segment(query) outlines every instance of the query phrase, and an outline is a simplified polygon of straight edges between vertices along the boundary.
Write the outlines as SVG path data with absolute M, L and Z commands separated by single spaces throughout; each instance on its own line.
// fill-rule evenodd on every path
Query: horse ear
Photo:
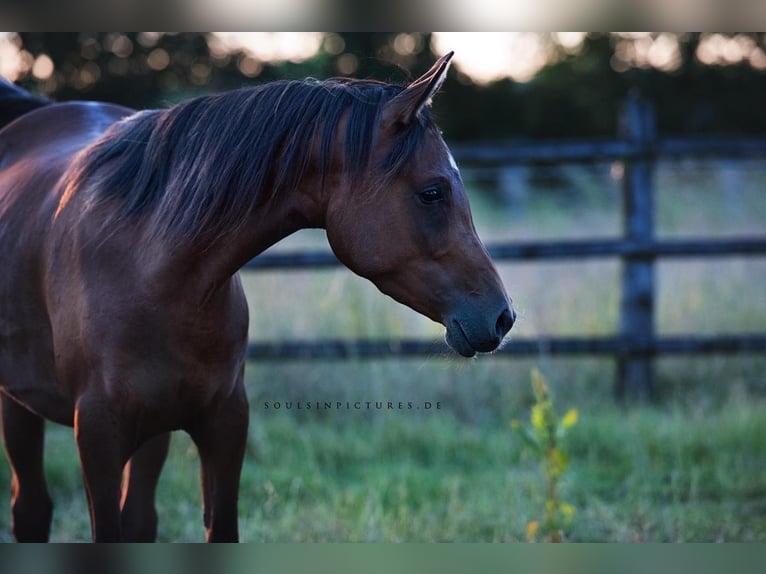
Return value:
M 430 106 L 432 97 L 440 88 L 446 77 L 450 62 L 454 52 L 450 51 L 439 59 L 426 73 L 411 83 L 401 92 L 385 105 L 383 112 L 383 123 L 388 126 L 407 125 L 414 120 L 425 106 Z

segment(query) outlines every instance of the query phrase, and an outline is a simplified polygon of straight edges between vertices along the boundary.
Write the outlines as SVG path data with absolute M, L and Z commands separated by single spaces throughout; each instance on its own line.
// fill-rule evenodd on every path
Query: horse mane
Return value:
M 142 111 L 115 124 L 103 136 L 80 154 L 65 178 L 67 195 L 89 189 L 91 206 L 116 201 L 116 208 L 104 227 L 140 217 L 146 218 L 154 234 L 166 240 L 184 241 L 202 236 L 209 242 L 241 227 L 255 206 L 276 194 L 296 187 L 305 173 L 314 141 L 320 142 L 320 179 L 323 186 L 327 175 L 340 119 L 347 110 L 349 114 L 341 156 L 344 170 L 354 172 L 370 167 L 371 146 L 384 104 L 404 88 L 370 80 L 333 80 L 278 81 L 214 95 L 200 96 L 164 110 Z M 376 166 L 383 181 L 401 170 L 411 158 L 423 134 L 434 126 L 430 112 L 425 109 L 418 119 L 401 130 L 382 165 Z

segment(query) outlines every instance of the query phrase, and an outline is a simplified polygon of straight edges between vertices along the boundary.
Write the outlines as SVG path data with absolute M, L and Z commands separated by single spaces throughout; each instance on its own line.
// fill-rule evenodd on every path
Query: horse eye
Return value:
M 439 202 L 443 200 L 445 196 L 443 191 L 440 187 L 436 186 L 427 187 L 419 193 L 419 198 L 423 203 L 427 204 L 431 204 Z

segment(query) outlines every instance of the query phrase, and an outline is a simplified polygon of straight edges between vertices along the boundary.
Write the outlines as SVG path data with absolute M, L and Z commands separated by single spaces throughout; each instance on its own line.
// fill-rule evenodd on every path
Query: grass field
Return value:
M 617 405 L 612 398 L 613 360 L 552 358 L 544 353 L 530 359 L 480 357 L 474 361 L 449 358 L 248 365 L 247 381 L 252 410 L 249 447 L 242 478 L 240 525 L 243 541 L 522 541 L 528 521 L 542 517 L 544 494 L 539 467 L 507 425 L 510 419 L 528 420 L 532 397 L 529 382 L 531 368 L 539 367 L 550 381 L 560 413 L 577 406 L 581 417 L 564 444 L 571 458 L 561 494 L 578 509 L 565 538 L 572 541 L 766 541 L 766 356 L 669 357 L 657 361 L 658 405 Z M 344 270 L 247 274 L 252 339 L 346 337 L 441 337 L 443 329 L 380 295 L 374 287 Z M 658 330 L 662 333 L 766 332 L 766 257 L 662 262 L 658 266 Z M 509 342 L 516 336 L 608 334 L 617 326 L 619 264 L 613 260 L 581 262 L 504 264 L 499 267 L 520 315 Z M 661 236 L 705 235 L 720 236 L 766 232 L 766 163 L 726 164 L 697 162 L 663 165 L 657 174 L 657 226 Z M 612 236 L 619 232 L 619 185 L 606 167 L 603 171 L 565 170 L 568 192 L 537 185 L 523 204 L 500 210 L 476 192 L 472 197 L 477 226 L 484 240 Z M 176 434 L 158 493 L 161 540 L 203 540 L 197 454 L 186 435 Z M 46 471 L 55 505 L 53 540 L 88 540 L 90 530 L 71 428 L 48 426 Z M 277 249 L 323 245 L 321 231 L 296 234 Z M 8 496 L 0 494 L 0 540 L 10 540 Z M 0 493 L 10 492 L 7 466 L 0 463 Z

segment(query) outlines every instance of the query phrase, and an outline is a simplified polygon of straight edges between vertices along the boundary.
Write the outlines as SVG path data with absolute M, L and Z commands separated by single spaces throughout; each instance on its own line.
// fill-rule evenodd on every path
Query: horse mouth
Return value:
M 469 341 L 468 337 L 460 324 L 457 320 L 452 320 L 447 328 L 445 338 L 448 345 L 456 352 L 462 356 L 469 358 L 475 356 L 477 351 Z
M 504 336 L 510 328 L 505 326 L 499 327 L 497 333 L 488 333 L 485 335 L 477 334 L 475 328 L 473 330 L 471 324 L 463 325 L 458 318 L 452 318 L 447 324 L 445 339 L 447 343 L 454 351 L 463 356 L 469 358 L 474 356 L 478 353 L 490 353 L 496 350 L 501 344 Z

